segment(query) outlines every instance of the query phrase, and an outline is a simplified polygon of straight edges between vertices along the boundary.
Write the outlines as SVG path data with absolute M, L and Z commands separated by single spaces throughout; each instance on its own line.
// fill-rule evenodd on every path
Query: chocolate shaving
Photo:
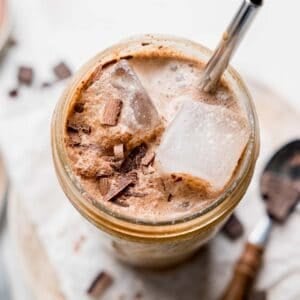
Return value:
M 118 160 L 123 160 L 124 158 L 124 145 L 122 144 L 117 144 L 119 145 L 115 145 L 113 149 L 115 158 Z
M 104 69 L 111 65 L 115 64 L 116 62 L 117 64 L 117 59 L 113 59 L 113 60 L 107 62 L 102 65 L 102 69 Z
M 76 103 L 75 103 L 74 107 L 74 111 L 78 113 L 82 113 L 84 110 L 84 103 L 78 102 Z
M 87 294 L 92 297 L 98 297 L 103 294 L 108 287 L 113 283 L 113 279 L 111 275 L 104 271 L 103 271 L 99 273 L 93 281 L 87 291 Z
M 22 84 L 30 86 L 32 84 L 33 80 L 33 69 L 30 67 L 24 66 L 20 66 L 18 72 L 18 78 L 19 84 Z
M 99 180 L 99 189 L 102 196 L 104 196 L 108 193 L 110 186 L 110 182 L 108 178 L 106 177 L 101 177 Z
M 234 240 L 242 236 L 244 232 L 244 229 L 242 224 L 239 220 L 235 214 L 232 214 L 228 220 L 225 224 L 222 229 L 223 233 L 231 239 Z
M 68 131 L 73 132 L 82 132 L 86 134 L 90 134 L 91 132 L 91 128 L 90 126 L 86 124 L 82 124 L 70 121 L 67 122 L 67 127 Z
M 173 197 L 173 195 L 171 194 L 169 194 L 167 200 L 167 202 L 171 202 L 171 201 Z
M 130 172 L 132 170 L 136 169 L 140 166 L 142 158 L 144 157 L 147 151 L 147 145 L 144 143 L 142 143 L 142 144 L 134 148 L 129 154 L 122 164 L 120 170 L 121 172 L 126 173 Z
M 108 192 L 104 197 L 103 200 L 106 201 L 111 201 L 123 191 L 129 186 L 134 183 L 133 179 L 127 176 L 123 176 L 123 177 L 118 178 L 116 183 L 113 187 L 112 185 L 110 189 Z
M 112 99 L 107 100 L 105 104 L 104 111 L 102 116 L 101 123 L 103 125 L 113 126 L 117 125 L 120 113 L 121 113 L 122 105 L 122 101 L 119 99 L 114 99 L 110 98 Z
M 69 67 L 63 62 L 62 62 L 58 64 L 53 68 L 54 75 L 55 74 L 58 79 L 59 80 L 63 80 L 71 76 L 72 74 L 72 73 Z
M 141 163 L 143 166 L 147 166 L 151 164 L 154 160 L 155 156 L 155 153 L 151 151 L 147 152 L 145 156 L 142 158 Z
M 269 215 L 275 220 L 281 223 L 285 221 L 297 204 L 300 198 L 300 194 L 294 182 L 290 179 L 286 177 L 281 177 L 275 173 L 271 172 L 266 172 L 262 178 L 262 190 L 263 196 L 267 203 L 267 210 Z

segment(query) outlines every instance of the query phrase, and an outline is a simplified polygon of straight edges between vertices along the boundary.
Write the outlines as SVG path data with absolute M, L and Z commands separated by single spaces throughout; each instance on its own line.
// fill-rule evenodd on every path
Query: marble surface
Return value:
M 80 259 L 74 257 L 69 261 L 65 259 L 71 249 L 66 248 L 66 239 L 56 238 L 63 230 L 72 241 L 78 238 L 70 230 L 69 221 L 78 226 L 78 231 L 95 236 L 94 228 L 88 224 L 81 227 L 82 219 L 65 200 L 56 180 L 51 161 L 49 132 L 51 115 L 56 102 L 66 83 L 62 82 L 49 89 L 40 89 L 41 82 L 53 78 L 51 67 L 63 59 L 75 70 L 91 56 L 115 42 L 134 34 L 150 32 L 174 34 L 199 41 L 213 48 L 240 1 L 201 0 L 182 1 L 152 0 L 144 1 L 130 0 L 90 1 L 70 0 L 31 0 L 25 1 L 11 0 L 11 17 L 13 21 L 13 33 L 18 42 L 18 46 L 10 50 L 1 62 L 0 69 L 0 146 L 3 151 L 13 184 L 23 202 L 31 221 L 38 229 L 38 234 L 54 267 L 66 299 L 84 299 L 86 286 L 101 266 L 111 267 L 102 264 L 103 258 L 100 254 L 87 262 L 85 257 L 102 249 L 98 243 L 88 243 Z M 266 83 L 284 96 L 284 100 L 262 87 L 256 86 L 253 91 L 261 122 L 262 132 L 262 150 L 255 177 L 245 199 L 238 208 L 238 212 L 245 222 L 247 233 L 251 230 L 262 212 L 256 184 L 258 175 L 265 161 L 274 149 L 291 138 L 299 136 L 298 93 L 297 73 L 300 68 L 298 56 L 300 45 L 296 35 L 300 20 L 298 16 L 300 2 L 267 1 L 233 63 L 242 74 L 248 74 L 258 81 Z M 194 299 L 199 293 L 204 300 L 214 299 L 223 288 L 230 274 L 232 265 L 242 249 L 243 240 L 232 244 L 220 235 L 195 260 L 171 273 L 164 274 L 142 273 L 108 260 L 118 280 L 118 291 L 112 289 L 106 296 L 106 300 L 130 290 L 129 298 L 142 288 L 149 292 L 146 299 L 183 299 L 182 290 L 187 289 L 191 293 L 184 299 Z M 265 265 L 258 282 L 258 287 L 269 289 L 270 299 L 296 300 L 300 298 L 299 277 L 299 257 L 300 237 L 296 233 L 299 227 L 299 214 L 295 214 L 285 227 L 275 229 L 267 252 Z M 35 68 L 35 81 L 33 87 L 21 89 L 19 97 L 15 100 L 8 98 L 8 90 L 15 87 L 17 65 L 28 64 Z M 186 277 L 197 278 L 199 284 L 187 283 Z M 130 286 L 126 280 L 128 273 L 132 274 Z M 67 221 L 63 219 L 67 213 L 71 219 Z M 23 300 L 21 292 L 15 300 Z M 79 271 L 73 276 L 75 266 Z M 63 202 L 63 207 L 55 205 Z

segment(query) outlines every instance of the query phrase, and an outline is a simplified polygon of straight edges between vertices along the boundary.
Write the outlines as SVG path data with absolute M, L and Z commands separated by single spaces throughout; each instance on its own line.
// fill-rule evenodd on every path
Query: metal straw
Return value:
M 218 82 L 228 65 L 230 60 L 241 41 L 255 16 L 262 5 L 264 0 L 256 1 L 252 0 L 244 0 L 238 11 L 234 17 L 226 31 L 225 31 L 219 44 L 212 56 L 208 62 L 204 70 L 203 76 L 200 85 L 201 89 L 206 92 L 213 92 Z

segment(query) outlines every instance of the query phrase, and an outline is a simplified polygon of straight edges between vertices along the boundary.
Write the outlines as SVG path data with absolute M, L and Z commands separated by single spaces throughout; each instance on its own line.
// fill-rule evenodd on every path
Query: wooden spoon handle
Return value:
M 263 248 L 259 246 L 252 244 L 248 242 L 245 247 L 243 252 L 236 266 L 235 265 L 234 273 L 230 282 L 221 300 L 246 300 L 250 290 L 261 265 L 262 261 L 263 252 Z

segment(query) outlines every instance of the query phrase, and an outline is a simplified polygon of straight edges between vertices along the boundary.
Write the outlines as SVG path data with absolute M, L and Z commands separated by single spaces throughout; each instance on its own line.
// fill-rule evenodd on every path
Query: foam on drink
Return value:
M 202 62 L 186 57 L 181 52 L 170 55 L 156 49 L 153 53 L 145 55 L 140 53 L 129 60 L 122 59 L 103 68 L 99 66 L 98 71 L 93 74 L 89 84 L 83 89 L 70 110 L 66 131 L 66 144 L 71 166 L 81 185 L 95 205 L 102 204 L 112 211 L 152 222 L 173 219 L 197 212 L 207 207 L 219 196 L 229 183 L 241 157 L 249 138 L 249 128 L 245 110 L 234 93 L 226 84 L 222 83 L 214 95 L 204 93 L 199 90 L 199 82 L 203 68 Z M 110 114 L 115 113 L 108 123 L 102 122 L 103 115 L 108 107 L 112 101 Z M 100 192 L 99 184 L 105 177 L 105 186 L 108 191 L 108 196 Z M 115 156 L 115 149 L 122 149 L 123 153 Z M 75 110 L 80 105 L 80 110 Z

